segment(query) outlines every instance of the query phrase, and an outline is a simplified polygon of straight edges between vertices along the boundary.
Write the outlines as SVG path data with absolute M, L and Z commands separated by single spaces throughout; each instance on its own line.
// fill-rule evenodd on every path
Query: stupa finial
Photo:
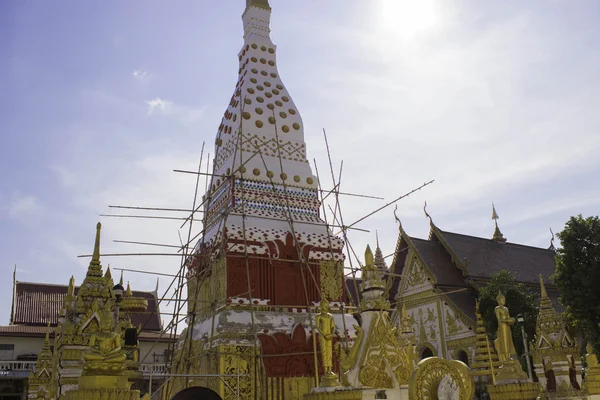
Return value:
M 100 265 L 100 242 L 101 224 L 99 221 L 96 226 L 96 233 L 94 249 L 91 263 L 96 265 Z

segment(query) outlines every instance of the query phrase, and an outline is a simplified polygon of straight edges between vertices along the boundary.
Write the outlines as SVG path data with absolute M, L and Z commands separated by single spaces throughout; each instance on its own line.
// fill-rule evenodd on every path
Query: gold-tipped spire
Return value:
M 100 240 L 101 224 L 99 221 L 96 226 L 96 236 L 95 241 L 94 250 L 91 263 L 93 263 L 97 265 L 100 265 Z
M 124 283 L 123 278 L 123 272 L 121 269 L 120 282 L 119 280 L 119 285 L 123 286 L 123 281 Z
M 101 224 L 99 221 L 96 226 L 96 234 L 93 254 L 87 272 L 86 277 L 98 277 L 102 278 L 103 274 L 102 275 L 102 270 L 100 262 L 100 242 Z
M 133 295 L 130 287 L 130 283 L 128 281 L 127 286 L 127 288 L 125 293 L 124 296 L 127 297 L 132 297 Z
M 365 252 L 365 267 L 372 267 L 374 264 L 374 260 L 373 253 L 369 245 L 367 245 Z
M 74 296 L 75 286 L 75 279 L 73 275 L 72 275 L 70 279 L 68 288 L 67 293 L 68 296 Z
M 541 289 L 541 298 L 548 298 L 547 292 L 545 286 L 542 274 L 539 274 L 540 285 Z
M 497 219 L 498 221 L 499 217 L 495 209 L 495 206 L 493 202 L 492 205 L 492 219 L 494 220 L 495 226 L 494 234 L 493 235 L 492 240 L 498 242 L 506 242 L 506 238 L 503 237 L 503 235 L 498 226 Z

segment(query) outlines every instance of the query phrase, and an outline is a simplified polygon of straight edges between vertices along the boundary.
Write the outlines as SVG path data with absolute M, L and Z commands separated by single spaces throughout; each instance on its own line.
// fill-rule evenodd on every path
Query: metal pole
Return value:
M 532 370 L 527 343 L 527 335 L 524 328 L 524 324 L 522 322 L 521 324 L 521 329 L 524 348 L 524 354 L 526 358 L 527 367 L 528 371 L 528 375 L 529 379 L 532 379 Z

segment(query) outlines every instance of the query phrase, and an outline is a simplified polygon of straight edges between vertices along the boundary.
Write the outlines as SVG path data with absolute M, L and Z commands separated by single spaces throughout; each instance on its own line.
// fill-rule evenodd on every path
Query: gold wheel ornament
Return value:
M 448 376 L 457 387 L 459 400 L 471 400 L 474 395 L 474 383 L 469 373 L 469 369 L 463 362 L 456 360 L 449 361 L 436 357 L 431 357 L 425 359 L 418 363 L 416 369 L 411 376 L 409 384 L 409 400 L 432 400 L 438 398 L 438 389 L 443 379 Z

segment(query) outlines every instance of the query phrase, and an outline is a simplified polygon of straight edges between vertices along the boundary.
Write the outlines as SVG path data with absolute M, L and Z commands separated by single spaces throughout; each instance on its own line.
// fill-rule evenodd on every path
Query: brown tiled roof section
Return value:
M 46 333 L 47 327 L 45 326 L 35 326 L 13 325 L 7 326 L 0 326 L 0 336 L 13 336 L 17 335 L 21 337 L 21 336 L 34 337 L 44 337 Z M 54 330 L 55 329 L 51 328 L 50 337 L 54 337 Z
M 67 286 L 50 284 L 22 282 L 17 281 L 15 291 L 15 300 L 13 318 L 11 322 L 14 325 L 41 326 L 45 327 L 49 321 L 52 327 L 58 325 L 58 315 L 67 291 Z M 132 324 L 137 327 L 141 324 L 144 331 L 160 331 L 162 328 L 160 317 L 157 313 L 157 300 L 155 295 L 151 292 L 133 291 L 133 296 L 143 298 L 148 301 L 148 307 L 145 313 L 134 313 L 132 316 Z M 76 295 L 80 287 L 75 287 Z
M 469 261 L 467 268 L 470 277 L 487 279 L 492 275 L 502 270 L 506 270 L 517 273 L 517 280 L 522 282 L 539 286 L 539 273 L 543 275 L 546 282 L 551 285 L 550 277 L 554 272 L 556 267 L 554 257 L 555 253 L 548 249 L 534 247 L 507 242 L 499 243 L 492 240 L 444 231 L 440 231 L 444 238 L 460 259 Z
M 474 290 L 465 280 L 460 270 L 453 265 L 450 254 L 446 250 L 441 243 L 412 237 L 411 240 L 423 258 L 428 268 L 436 277 L 436 287 L 448 293 L 448 298 L 454 302 L 459 309 L 475 322 L 476 318 L 475 313 L 475 301 L 476 295 Z

